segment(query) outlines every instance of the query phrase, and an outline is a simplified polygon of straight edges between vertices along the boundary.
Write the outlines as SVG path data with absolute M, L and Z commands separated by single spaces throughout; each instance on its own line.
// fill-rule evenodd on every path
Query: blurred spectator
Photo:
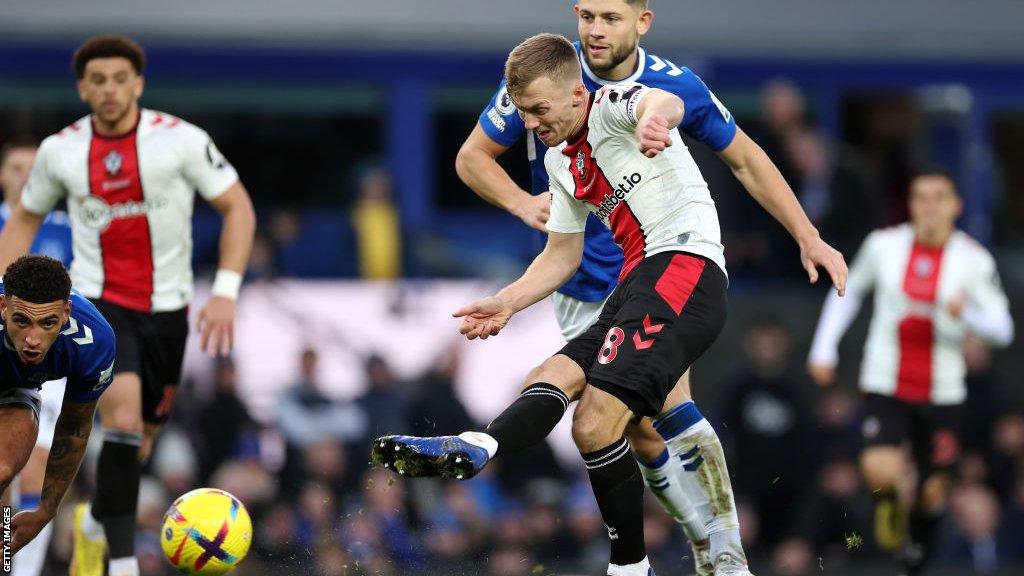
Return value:
M 996 539 L 996 531 L 1001 517 L 997 498 L 991 489 L 979 484 L 957 486 L 951 494 L 950 503 L 952 514 L 956 529 L 949 542 L 941 548 L 946 558 L 968 562 L 976 574 L 982 575 L 994 573 L 999 564 L 999 552 Z
M 476 425 L 456 393 L 454 379 L 459 367 L 459 358 L 458 345 L 449 348 L 425 377 L 414 387 L 408 411 L 408 424 L 406 428 L 413 435 L 423 436 L 438 435 L 454 435 L 465 431 L 474 429 Z
M 742 372 L 735 377 L 725 396 L 725 405 L 721 411 L 723 422 L 722 429 L 728 440 L 733 460 L 731 467 L 736 492 L 748 498 L 763 523 L 768 521 L 780 528 L 763 533 L 763 543 L 771 546 L 785 533 L 800 499 L 812 465 L 805 447 L 809 433 L 809 412 L 804 404 L 800 387 L 803 382 L 789 366 L 790 332 L 777 320 L 765 317 L 753 321 L 746 329 L 743 340 L 743 351 L 746 362 Z
M 214 372 L 214 390 L 212 398 L 200 411 L 193 427 L 197 436 L 196 447 L 199 452 L 200 462 L 199 479 L 204 484 L 217 465 L 235 455 L 242 434 L 255 434 L 255 424 L 246 406 L 237 395 L 237 371 L 232 359 L 222 359 L 217 362 Z
M 1000 498 L 1005 500 L 1009 498 L 1015 488 L 1016 480 L 1024 469 L 1024 413 L 1012 412 L 1002 415 L 994 424 L 992 434 L 992 450 L 988 456 L 989 474 L 989 484 L 993 487 Z
M 969 393 L 965 402 L 964 427 L 964 444 L 966 449 L 973 450 L 981 449 L 989 444 L 993 423 L 998 415 L 998 407 L 996 395 L 996 383 L 992 370 L 993 352 L 990 346 L 976 336 L 969 334 L 964 337 L 963 349 L 966 371 L 965 380 Z
M 402 242 L 399 209 L 393 199 L 390 175 L 380 167 L 370 167 L 363 170 L 358 176 L 357 195 L 353 203 L 351 216 L 356 235 L 358 250 L 360 277 L 367 279 L 392 279 L 401 276 Z
M 300 353 L 300 375 L 297 381 L 283 393 L 278 408 L 277 420 L 286 440 L 290 446 L 304 447 L 325 439 L 335 439 L 349 441 L 365 437 L 368 424 L 367 415 L 354 405 L 346 405 L 336 402 L 325 394 L 320 388 L 317 375 L 318 361 L 317 352 L 311 348 L 306 348 Z
M 366 440 L 404 430 L 407 423 L 407 395 L 399 390 L 391 368 L 383 358 L 374 354 L 366 359 L 364 364 L 368 389 L 355 400 L 357 404 L 369 419 L 369 427 Z
M 298 380 L 283 392 L 278 406 L 277 421 L 286 443 L 286 454 L 284 468 L 281 474 L 284 489 L 287 494 L 295 496 L 307 476 L 307 454 L 322 455 L 324 450 L 330 450 L 323 443 L 348 443 L 353 447 L 367 436 L 369 422 L 367 413 L 355 404 L 338 402 L 327 396 L 318 385 L 318 357 L 315 349 L 307 348 L 301 352 L 299 363 L 300 374 Z M 339 483 L 336 488 L 343 488 Z M 319 445 L 319 449 L 311 448 Z
M 883 201 L 876 185 L 867 178 L 868 171 L 854 150 L 843 143 L 828 139 L 819 129 L 806 128 L 790 132 L 786 139 L 787 155 L 795 170 L 796 179 L 791 183 L 802 206 L 823 237 L 850 259 L 869 232 L 883 224 Z

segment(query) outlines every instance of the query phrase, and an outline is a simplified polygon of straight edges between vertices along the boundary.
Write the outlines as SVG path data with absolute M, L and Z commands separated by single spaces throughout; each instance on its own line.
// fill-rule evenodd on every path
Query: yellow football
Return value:
M 248 512 L 238 499 L 224 491 L 211 488 L 201 488 L 189 492 L 179 497 L 171 506 L 165 515 L 161 533 L 161 544 L 166 557 L 172 565 L 182 573 L 188 575 L 221 575 L 230 571 L 247 555 L 252 539 L 252 524 Z

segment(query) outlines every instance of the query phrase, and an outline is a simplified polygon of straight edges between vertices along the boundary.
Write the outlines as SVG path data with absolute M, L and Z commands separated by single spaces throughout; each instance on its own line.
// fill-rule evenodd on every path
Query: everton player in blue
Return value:
M 578 0 L 575 6 L 580 38 L 576 48 L 586 87 L 593 92 L 605 85 L 634 82 L 675 94 L 683 101 L 685 112 L 678 129 L 719 154 L 747 190 L 777 220 L 788 222 L 782 215 L 795 201 L 791 190 L 764 151 L 738 128 L 732 115 L 694 72 L 640 48 L 639 39 L 649 30 L 654 18 L 646 0 Z M 527 224 L 544 232 L 551 201 L 543 159 L 547 149 L 535 134 L 529 133 L 502 83 L 460 151 L 455 165 L 461 179 L 481 197 L 520 217 Z M 698 575 L 748 574 L 739 538 L 738 522 L 727 473 L 708 491 L 728 497 L 713 500 L 729 506 L 707 506 L 709 494 L 698 494 L 698 502 L 692 502 L 679 487 L 687 485 L 683 463 L 669 458 L 661 438 L 646 419 L 627 428 L 626 436 L 641 462 L 644 480 L 666 509 L 678 520 L 694 546 Z M 497 454 L 525 447 L 545 436 L 559 420 L 570 402 L 578 398 L 584 385 L 580 378 L 565 377 L 574 371 L 571 361 L 556 353 L 528 375 L 522 395 L 486 431 L 498 442 Z M 608 230 L 591 215 L 586 226 L 583 258 L 577 273 L 553 296 L 558 322 L 567 341 L 579 336 L 597 320 L 606 298 L 614 289 L 624 259 Z M 674 395 L 681 399 L 679 414 L 695 415 L 696 424 L 660 422 L 661 426 L 702 427 L 707 433 L 701 443 L 703 459 L 713 458 L 716 469 L 725 470 L 720 441 L 690 400 L 688 372 L 680 380 Z M 519 188 L 495 160 L 522 137 L 526 135 L 533 194 Z M 802 261 L 812 283 L 819 277 L 809 253 L 821 250 L 818 232 L 809 226 L 788 230 L 800 245 Z
M 4 226 L 10 215 L 12 207 L 17 204 L 27 181 L 36 154 L 37 146 L 36 142 L 27 136 L 11 137 L 0 149 L 0 188 L 3 192 L 3 202 L 0 206 L 0 229 Z M 72 240 L 70 224 L 66 213 L 58 209 L 48 214 L 41 226 L 30 249 L 30 253 L 49 256 L 62 262 L 65 267 L 69 267 L 72 257 Z
M 53 431 L 65 391 L 65 379 L 59 379 L 41 387 L 41 405 L 36 445 L 27 463 L 21 472 L 17 486 L 17 497 L 11 500 L 19 509 L 33 509 L 38 506 L 46 464 L 53 437 Z M 12 207 L 17 205 L 27 182 L 37 153 L 37 141 L 28 136 L 14 136 L 6 141 L 0 149 L 0 188 L 3 192 L 3 202 L 0 206 L 0 230 L 5 225 L 11 213 Z M 49 256 L 62 262 L 66 268 L 70 266 L 72 255 L 72 237 L 69 219 L 66 211 L 54 210 L 45 217 L 35 237 L 29 253 Z M 53 524 L 44 528 L 28 547 L 22 550 L 13 564 L 12 576 L 40 576 L 47 551 Z
M 4 344 L 0 352 L 0 461 L 0 490 L 6 490 L 27 461 L 36 441 L 40 406 L 39 387 L 49 381 L 68 378 L 64 400 L 56 425 L 39 504 L 36 509 L 18 513 L 12 520 L 13 550 L 17 552 L 35 537 L 53 518 L 80 465 L 91 430 L 97 401 L 111 381 L 115 348 L 114 334 L 106 320 L 88 300 L 71 290 L 71 280 L 61 262 L 45 256 L 23 256 L 9 266 L 0 282 L 0 328 Z

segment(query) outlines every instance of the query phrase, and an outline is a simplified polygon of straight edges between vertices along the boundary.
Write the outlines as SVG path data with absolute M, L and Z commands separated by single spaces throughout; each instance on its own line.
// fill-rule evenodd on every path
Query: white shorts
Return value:
M 40 390 L 41 408 L 39 412 L 39 425 L 36 446 L 49 450 L 52 444 L 55 425 L 61 410 L 66 384 L 66 378 L 43 383 Z
M 596 322 L 608 298 L 594 302 L 587 302 L 556 292 L 552 296 L 555 309 L 556 320 L 561 330 L 563 337 L 568 341 L 580 335 Z

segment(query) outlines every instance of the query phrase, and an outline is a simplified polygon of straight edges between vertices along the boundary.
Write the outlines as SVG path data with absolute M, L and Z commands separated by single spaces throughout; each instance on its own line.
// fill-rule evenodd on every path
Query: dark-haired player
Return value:
M 36 446 L 20 475 L 15 489 L 11 489 L 12 501 L 19 509 L 33 509 L 38 507 L 46 464 L 51 446 L 56 419 L 59 414 L 65 390 L 65 381 L 61 379 L 47 383 L 40 388 L 41 403 Z M 0 146 L 0 188 L 3 192 L 3 202 L 0 206 L 0 230 L 10 216 L 12 207 L 17 204 L 27 181 L 37 152 L 38 142 L 28 135 L 11 137 Z M 72 247 L 70 223 L 67 213 L 59 209 L 49 213 L 41 224 L 31 248 L 31 253 L 49 256 L 61 261 L 65 267 L 69 266 L 72 258 Z M 48 525 L 26 548 L 22 549 L 13 564 L 12 576 L 40 576 L 49 542 L 52 525 Z
M 983 246 L 955 227 L 963 206 L 952 178 L 939 168 L 920 172 L 909 184 L 909 223 L 872 232 L 865 240 L 850 268 L 847 297 L 840 299 L 829 296 L 822 311 L 809 358 L 809 371 L 820 386 L 834 383 L 840 338 L 858 313 L 863 297 L 874 291 L 874 309 L 859 378 L 866 404 L 862 433 L 866 445 L 859 461 L 867 484 L 876 500 L 875 536 L 881 548 L 896 551 L 903 545 L 902 559 L 909 576 L 922 573 L 932 551 L 960 450 L 960 428 L 966 395 L 963 339 L 970 332 L 994 345 L 1008 346 L 1013 338 L 1013 323 L 993 258 Z M 909 442 L 919 478 L 907 523 L 897 496 L 913 476 L 906 471 L 903 443 Z
M 64 400 L 56 424 L 40 500 L 36 509 L 21 512 L 12 519 L 13 549 L 15 553 L 35 537 L 53 518 L 82 460 L 90 433 L 97 401 L 111 382 L 115 350 L 114 332 L 96 307 L 81 295 L 72 291 L 70 279 L 61 262 L 45 256 L 25 256 L 10 264 L 0 282 L 0 332 L 4 341 L 0 353 L 0 473 L 0 491 L 6 490 L 26 463 L 36 443 L 41 403 L 39 389 L 46 382 L 67 378 Z
M 225 355 L 232 346 L 235 302 L 253 239 L 255 217 L 250 200 L 235 171 L 204 131 L 170 114 L 140 108 L 146 55 L 138 44 L 122 36 L 101 36 L 88 39 L 74 54 L 73 63 L 79 96 L 91 109 L 91 114 L 43 141 L 28 182 L 0 237 L 0 267 L 26 252 L 42 220 L 60 198 L 66 198 L 72 227 L 74 255 L 71 273 L 76 289 L 94 302 L 118 333 L 116 375 L 99 408 L 105 435 L 97 470 L 97 491 L 92 506 L 75 510 L 75 545 L 71 573 L 77 576 L 103 576 L 104 546 L 108 546 L 109 576 L 138 576 L 138 565 L 133 553 L 140 460 L 146 460 L 155 434 L 168 416 L 179 379 L 188 330 L 187 307 L 193 291 L 191 217 L 196 191 L 223 215 L 220 261 L 211 299 L 199 313 L 203 349 Z

